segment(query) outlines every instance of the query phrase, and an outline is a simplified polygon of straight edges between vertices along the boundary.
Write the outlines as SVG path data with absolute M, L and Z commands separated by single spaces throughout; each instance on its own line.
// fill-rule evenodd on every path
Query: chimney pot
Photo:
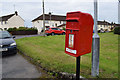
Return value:
M 16 10 L 15 13 L 16 17 L 18 14 L 18 12 Z

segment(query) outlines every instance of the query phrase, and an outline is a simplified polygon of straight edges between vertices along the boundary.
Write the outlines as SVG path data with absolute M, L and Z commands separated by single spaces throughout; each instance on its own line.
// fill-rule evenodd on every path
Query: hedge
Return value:
M 9 28 L 8 31 L 9 32 L 13 35 L 30 35 L 37 34 L 38 30 L 36 28 L 32 28 L 22 27 L 17 28 L 13 27 L 15 28 Z
M 114 34 L 119 34 L 120 36 L 120 27 L 115 27 L 114 32 Z
M 15 27 L 13 28 L 9 28 L 8 30 L 9 32 L 16 31 L 37 31 L 37 29 L 36 28 L 32 28 L 22 27 L 17 28 Z

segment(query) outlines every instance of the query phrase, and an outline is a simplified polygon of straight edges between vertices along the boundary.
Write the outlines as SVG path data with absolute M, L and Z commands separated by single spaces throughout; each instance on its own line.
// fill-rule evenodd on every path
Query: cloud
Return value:
M 98 7 L 99 5 L 98 9 L 98 13 L 99 15 L 98 16 L 99 20 L 107 20 L 111 22 L 116 22 L 117 24 L 118 18 L 118 8 L 117 4 L 119 3 L 115 2 L 110 2 L 104 3 L 103 2 L 99 3 Z
M 1 0 L 1 2 L 42 2 L 42 0 L 28 0 L 30 1 L 26 0 Z M 68 2 L 68 0 L 43 0 L 46 2 Z M 69 0 L 72 2 L 93 2 L 95 0 Z M 97 0 L 100 2 L 117 2 L 119 0 Z
M 32 26 L 31 21 L 42 14 L 42 2 L 39 0 L 38 1 L 38 3 L 36 0 L 32 1 L 34 0 L 27 1 L 27 0 L 25 2 L 22 0 L 3 0 L 5 1 L 1 0 L 3 1 L 0 5 L 1 6 L 0 9 L 2 9 L 2 14 L 0 15 L 5 15 L 7 14 L 14 13 L 14 6 L 13 6 L 15 3 L 16 9 L 21 17 L 26 21 L 25 24 L 27 26 Z M 84 2 L 89 0 L 85 0 L 86 1 L 82 2 L 83 0 L 69 0 L 71 1 L 65 0 L 48 0 L 50 1 L 44 0 L 46 1 L 45 4 L 45 11 L 46 13 L 53 12 L 52 14 L 61 15 L 66 15 L 67 12 L 76 11 L 81 11 L 83 12 L 92 14 L 93 18 L 94 16 L 94 3 L 92 2 Z M 117 0 L 109 0 L 109 3 L 108 1 L 107 3 L 108 0 L 99 0 L 98 7 L 98 19 L 101 20 L 107 20 L 111 22 L 114 21 L 112 22 L 117 22 L 118 17 L 117 10 L 118 12 L 117 5 Z M 106 2 L 102 2 L 102 1 L 106 1 Z M 91 1 L 93 0 L 90 0 Z

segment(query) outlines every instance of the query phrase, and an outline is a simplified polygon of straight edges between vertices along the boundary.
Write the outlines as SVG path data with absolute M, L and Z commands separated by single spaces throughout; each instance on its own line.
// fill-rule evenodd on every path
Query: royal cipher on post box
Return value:
M 72 56 L 77 57 L 91 52 L 92 43 L 93 27 L 94 23 L 93 19 L 91 15 L 87 13 L 83 13 L 79 11 L 75 12 L 71 12 L 67 13 L 66 24 L 66 31 L 65 46 L 65 53 L 66 53 Z

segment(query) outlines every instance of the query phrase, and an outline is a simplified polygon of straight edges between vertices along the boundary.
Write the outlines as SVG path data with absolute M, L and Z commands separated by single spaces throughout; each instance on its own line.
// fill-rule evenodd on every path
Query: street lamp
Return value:
M 93 40 L 92 51 L 92 71 L 91 72 L 93 77 L 99 76 L 99 53 L 100 43 L 99 45 L 100 42 L 100 38 L 98 34 L 97 27 L 97 16 L 98 18 L 97 14 L 98 10 L 97 12 L 97 6 L 98 8 L 97 4 L 97 0 L 94 0 L 94 32 L 95 32 L 93 36 Z

